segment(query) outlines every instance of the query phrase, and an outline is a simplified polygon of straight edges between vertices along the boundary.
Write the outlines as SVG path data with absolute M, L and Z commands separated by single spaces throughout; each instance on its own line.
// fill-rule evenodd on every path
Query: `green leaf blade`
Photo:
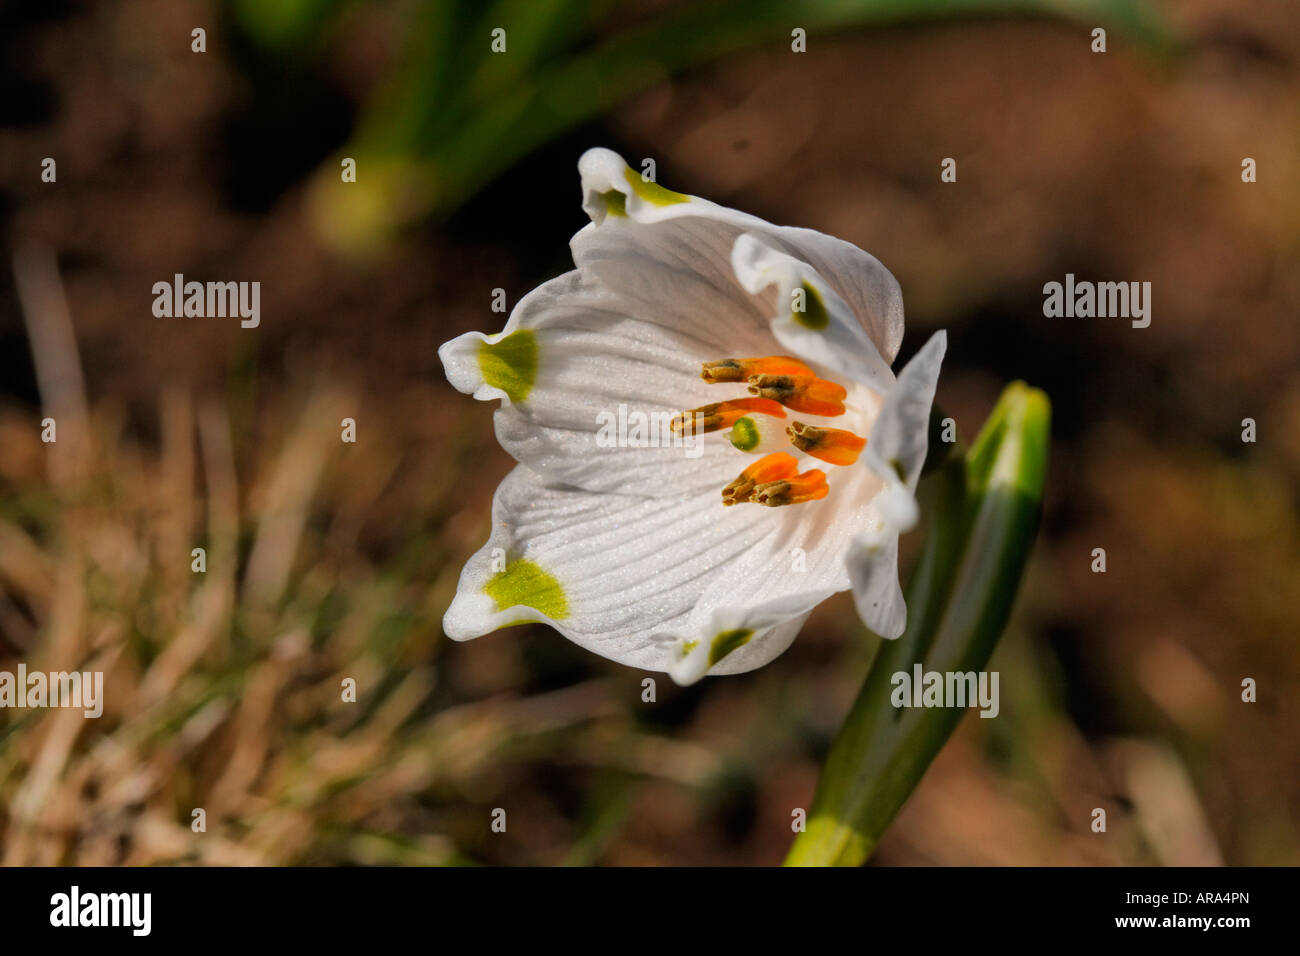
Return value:
M 907 590 L 909 621 L 903 637 L 883 645 L 852 708 L 831 748 L 805 831 L 796 838 L 786 865 L 859 865 L 864 862 L 966 712 L 956 708 L 896 708 L 891 701 L 894 674 L 921 665 L 924 671 L 955 672 L 980 671 L 985 667 L 1009 617 L 1038 526 L 1045 480 L 1050 429 L 1050 406 L 1044 393 L 1017 382 L 1006 390 L 967 455 L 955 455 L 922 483 L 931 530 Z

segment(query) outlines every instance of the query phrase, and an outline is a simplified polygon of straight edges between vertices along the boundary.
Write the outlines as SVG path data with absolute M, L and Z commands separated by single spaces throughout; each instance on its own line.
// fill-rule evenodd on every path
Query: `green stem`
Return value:
M 984 669 L 1005 626 L 1037 531 L 1046 471 L 1051 409 L 1045 395 L 1018 382 L 1008 387 L 968 454 L 954 456 L 922 483 L 923 504 L 931 518 L 928 538 L 907 589 L 909 620 L 904 636 L 883 646 L 827 758 L 805 832 L 797 836 L 786 865 L 858 865 L 865 861 L 964 714 L 960 708 L 899 708 L 892 703 L 894 675 L 920 664 L 925 672 L 977 672 Z

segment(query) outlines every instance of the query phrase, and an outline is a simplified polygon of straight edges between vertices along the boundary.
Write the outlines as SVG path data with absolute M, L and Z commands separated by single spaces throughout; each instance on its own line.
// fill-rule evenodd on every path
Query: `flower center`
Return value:
M 743 383 L 752 397 L 727 400 L 680 413 L 671 422 L 675 433 L 693 428 L 704 433 L 730 428 L 728 437 L 734 447 L 746 453 L 765 455 L 722 489 L 723 506 L 749 502 L 773 507 L 817 500 L 830 493 L 825 472 L 815 468 L 799 474 L 797 458 L 782 449 L 793 448 L 836 467 L 855 463 L 867 440 L 847 430 L 795 421 L 783 427 L 786 409 L 828 419 L 845 414 L 846 389 L 837 383 L 819 378 L 813 370 L 789 355 L 757 358 L 727 359 L 702 363 L 702 378 L 709 384 Z

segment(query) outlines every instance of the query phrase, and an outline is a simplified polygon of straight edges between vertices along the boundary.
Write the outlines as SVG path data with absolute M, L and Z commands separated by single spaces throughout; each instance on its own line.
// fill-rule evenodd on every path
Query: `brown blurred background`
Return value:
M 510 302 L 569 265 L 567 240 L 583 223 L 575 159 L 593 144 L 656 160 L 659 182 L 773 219 L 840 235 L 878 256 L 901 281 L 909 320 L 903 360 L 938 327 L 951 335 L 939 400 L 970 437 L 1006 381 L 1023 377 L 1054 401 L 1054 440 L 1044 528 L 1014 618 L 990 666 L 1002 673 L 999 720 L 966 719 L 878 849 L 876 864 L 1293 864 L 1300 860 L 1300 339 L 1300 6 L 1283 2 L 1095 3 L 1076 19 L 983 12 L 950 20 L 925 2 L 883 23 L 865 0 L 857 20 L 819 25 L 817 5 L 754 3 L 744 30 L 697 18 L 680 3 L 190 3 L 65 1 L 4 6 L 0 166 L 6 253 L 0 302 L 0 668 L 104 669 L 106 713 L 0 711 L 0 860 L 7 864 L 113 862 L 775 864 L 789 847 L 791 809 L 809 806 L 819 764 L 874 651 L 844 594 L 820 608 L 790 652 L 760 671 L 679 690 L 660 674 L 657 703 L 641 702 L 641 674 L 585 654 L 545 627 L 514 628 L 460 646 L 439 628 L 463 560 L 487 538 L 491 490 L 512 464 L 493 439 L 490 408 L 453 391 L 443 379 L 436 346 L 467 329 L 497 330 L 491 290 L 504 287 Z M 154 319 L 151 286 L 180 272 L 188 278 L 262 281 L 261 328 L 226 319 Z M 1082 279 L 1152 282 L 1153 322 L 1043 318 L 1041 286 L 1070 272 Z M 40 366 L 82 368 L 85 400 L 74 376 L 38 382 Z M 788 34 L 807 10 L 808 52 L 792 54 Z M 494 62 L 487 27 L 501 24 L 513 45 Z M 59 443 L 42 446 L 39 420 L 58 409 Z M 358 183 L 339 183 L 339 156 L 358 156 Z M 190 573 L 194 546 L 208 548 L 208 573 Z M 493 807 L 508 809 L 508 832 L 488 831 Z M 343 416 L 357 420 L 357 444 L 338 441 Z M 58 327 L 64 301 L 73 338 L 30 331 Z M 1090 832 L 1092 808 L 1108 809 L 1108 833 Z M 957 183 L 940 183 L 942 158 L 957 159 Z M 41 158 L 57 159 L 57 183 L 41 183 Z M 340 701 L 342 678 L 357 679 L 358 703 Z M 1108 52 L 1090 51 L 1096 25 L 1108 28 Z M 1241 182 L 1242 158 L 1257 160 L 1258 183 Z M 1244 677 L 1258 681 L 1258 702 L 1240 701 Z M 1258 443 L 1241 442 L 1245 417 L 1258 422 Z M 1106 548 L 1107 573 L 1090 571 L 1095 547 Z M 206 53 L 191 52 L 193 28 L 206 29 Z M 206 809 L 207 832 L 191 831 L 194 807 Z

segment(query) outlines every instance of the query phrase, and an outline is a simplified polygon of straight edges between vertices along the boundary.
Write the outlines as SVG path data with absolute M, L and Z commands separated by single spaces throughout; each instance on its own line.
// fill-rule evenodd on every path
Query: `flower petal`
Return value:
M 890 486 L 900 482 L 909 493 L 915 490 L 928 449 L 929 418 L 941 365 L 946 349 L 946 332 L 941 330 L 935 333 L 899 374 L 895 386 L 889 392 L 872 428 L 862 461 Z
M 657 636 L 669 651 L 667 670 L 674 682 L 687 687 L 705 676 L 719 676 L 746 672 L 767 664 L 788 649 L 806 621 L 811 608 L 834 592 L 821 595 L 806 595 L 797 600 L 786 599 L 753 609 L 726 608 L 715 611 L 705 632 L 710 638 L 687 640 L 671 633 Z
M 781 256 L 796 252 L 815 261 L 799 265 L 818 302 L 826 301 L 856 335 L 856 350 L 866 355 L 877 384 L 889 374 L 868 336 L 854 322 L 840 291 L 889 288 L 882 305 L 855 303 L 862 319 L 871 309 L 902 327 L 896 282 L 875 260 L 850 245 L 807 230 L 783 229 L 706 201 L 654 189 L 612 152 L 597 150 L 583 156 L 584 201 L 594 220 L 571 243 L 579 269 L 546 283 L 520 300 L 501 334 L 467 333 L 439 349 L 450 381 L 461 391 L 503 403 L 495 418 L 499 441 L 516 459 L 556 482 L 593 490 L 663 497 L 702 489 L 733 478 L 726 441 L 662 435 L 662 422 L 673 413 L 736 396 L 700 381 L 699 363 L 722 358 L 789 351 L 773 333 L 771 293 L 752 295 L 739 286 L 731 261 L 735 239 L 745 231 L 760 233 Z M 838 351 L 820 345 L 813 360 L 835 368 Z M 601 212 L 613 191 L 625 215 Z
M 880 636 L 891 640 L 900 637 L 905 630 L 907 609 L 898 574 L 898 536 L 896 531 L 881 535 L 864 533 L 855 537 L 846 560 L 851 581 L 855 605 L 860 618 L 866 627 Z
M 776 226 L 758 218 L 697 197 L 672 192 L 647 181 L 611 150 L 591 148 L 579 160 L 584 206 L 593 223 L 578 233 L 571 244 L 579 268 L 600 255 L 601 242 L 611 237 L 610 225 L 656 226 L 632 235 L 641 241 L 641 254 L 655 260 L 686 262 L 731 263 L 733 244 L 742 233 L 753 233 L 766 245 L 801 262 L 823 279 L 824 287 L 834 291 L 867 334 L 886 367 L 894 360 L 903 336 L 903 302 L 897 280 L 877 259 L 850 243 L 808 229 Z M 664 287 L 655 287 L 648 300 L 653 305 L 667 298 Z M 714 320 L 713 313 L 697 313 L 687 319 L 694 324 Z
M 513 457 L 555 482 L 591 490 L 661 497 L 720 489 L 738 468 L 735 452 L 721 435 L 675 434 L 668 425 L 676 413 L 728 397 L 700 379 L 701 355 L 713 357 L 721 346 L 704 344 L 691 332 L 631 318 L 620 298 L 577 270 L 543 284 L 519 301 L 504 330 L 493 337 L 471 332 L 445 343 L 439 352 L 452 385 L 478 398 L 503 400 L 494 418 L 498 440 Z
M 776 248 L 759 234 L 747 232 L 736 238 L 730 259 L 737 278 L 747 292 L 756 295 L 769 288 L 775 288 L 775 314 L 771 321 L 773 333 L 783 346 L 797 355 L 833 370 L 841 377 L 864 384 L 881 394 L 888 392 L 895 378 L 877 347 L 848 305 L 828 282 L 808 263 Z
M 882 637 L 893 639 L 902 635 L 906 625 L 906 606 L 897 575 L 898 533 L 914 526 L 918 510 L 913 496 L 928 449 L 928 424 L 940 367 L 946 348 L 946 332 L 937 332 L 899 374 L 894 389 L 889 393 L 873 427 L 861 461 L 884 485 L 872 503 L 876 518 L 865 523 L 853 539 L 846 560 L 858 613 L 864 624 Z
M 798 628 L 782 630 L 830 594 L 849 586 L 842 559 L 852 525 L 829 498 L 777 511 L 751 504 L 722 509 L 718 494 L 653 499 L 549 486 L 539 475 L 520 465 L 500 484 L 493 504 L 493 530 L 487 544 L 467 562 L 443 626 L 449 636 L 462 641 L 520 621 L 547 622 L 580 646 L 624 664 L 668 672 L 680 663 L 683 642 L 711 642 L 724 630 L 750 629 L 754 633 L 714 661 L 715 673 L 731 672 L 759 666 L 788 646 Z M 806 551 L 792 555 L 790 541 L 802 544 Z M 874 480 L 857 469 L 860 481 Z
M 583 192 L 583 208 L 597 226 L 609 218 L 629 217 L 642 222 L 655 222 L 674 215 L 672 207 L 708 203 L 703 200 L 664 188 L 629 167 L 623 159 L 610 149 L 594 148 L 586 151 L 578 160 Z

